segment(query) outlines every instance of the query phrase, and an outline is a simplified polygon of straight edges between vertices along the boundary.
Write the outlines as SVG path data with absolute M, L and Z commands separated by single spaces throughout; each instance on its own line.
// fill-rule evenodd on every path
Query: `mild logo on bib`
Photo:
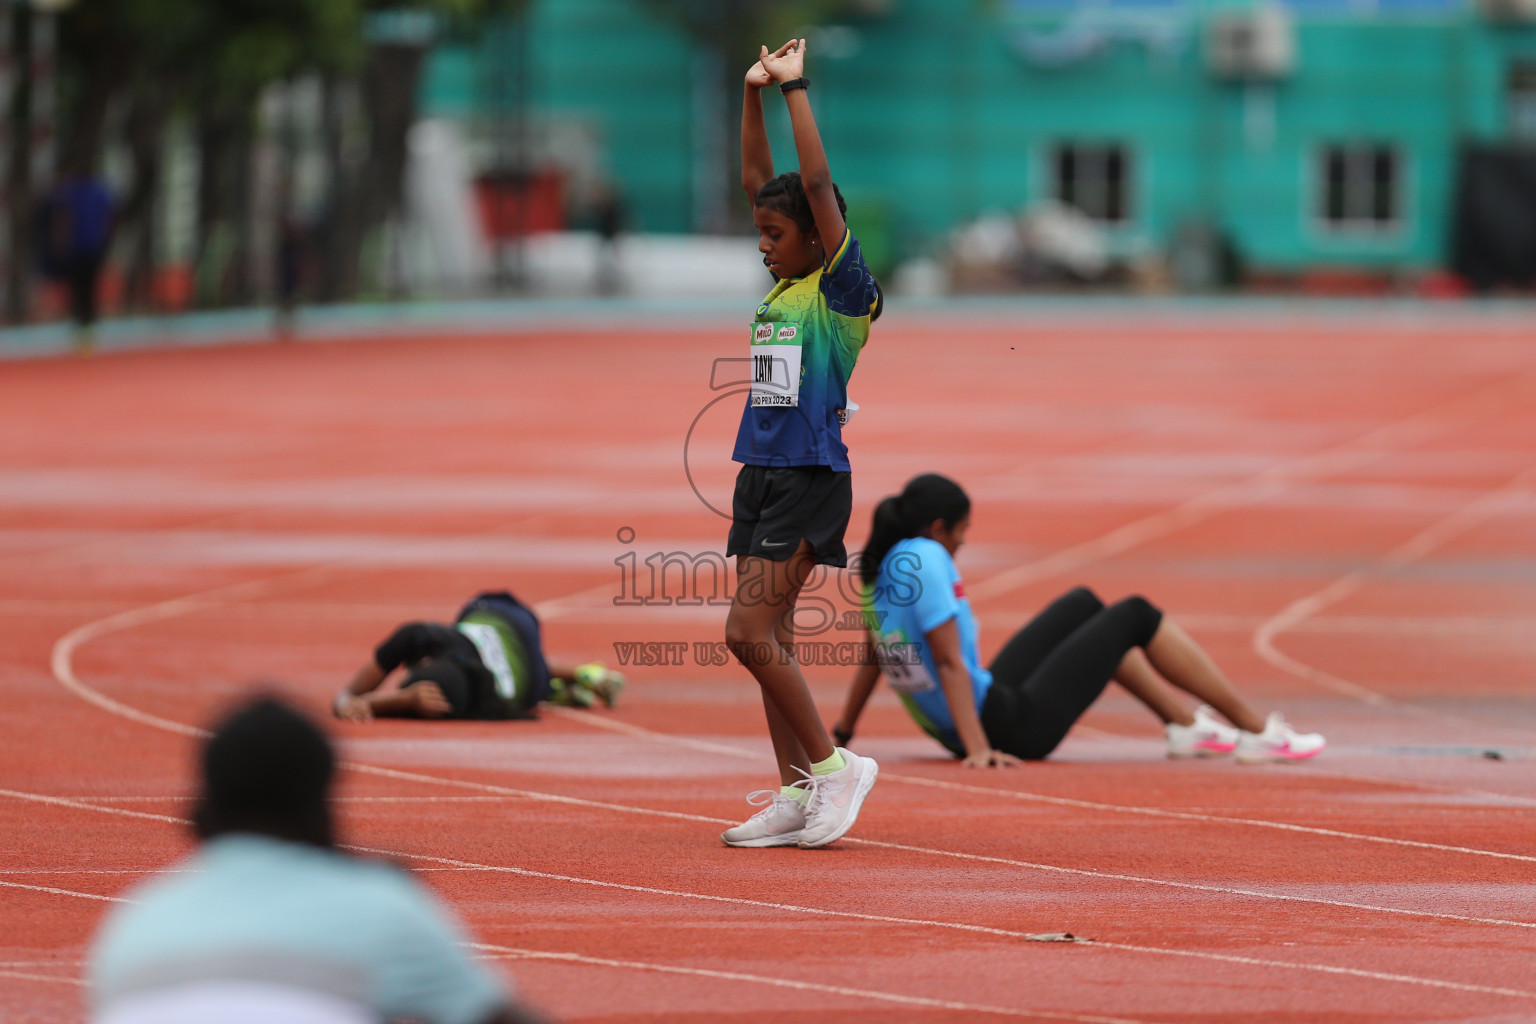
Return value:
M 752 325 L 751 346 L 752 377 L 750 405 L 754 407 L 798 407 L 801 373 L 801 345 L 798 326 L 794 324 L 759 323 Z

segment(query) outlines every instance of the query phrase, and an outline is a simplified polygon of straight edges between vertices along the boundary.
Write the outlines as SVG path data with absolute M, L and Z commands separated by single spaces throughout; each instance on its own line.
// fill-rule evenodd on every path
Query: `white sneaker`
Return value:
M 802 848 L 816 848 L 830 844 L 845 835 L 854 824 L 862 804 L 878 776 L 878 764 L 873 758 L 862 757 L 840 747 L 836 750 L 842 755 L 846 763 L 843 769 L 828 775 L 813 777 L 808 784 L 812 794 L 798 845 Z
M 806 820 L 806 809 L 799 801 L 786 796 L 779 790 L 759 790 L 748 795 L 747 802 L 755 806 L 766 805 L 745 822 L 722 833 L 721 838 L 726 845 L 736 847 L 753 847 L 794 846 L 799 843 Z
M 1316 733 L 1300 734 L 1287 724 L 1279 712 L 1269 714 L 1265 728 L 1262 733 L 1239 732 L 1235 752 L 1235 760 L 1245 764 L 1281 761 L 1298 761 L 1313 757 L 1325 748 L 1324 736 Z
M 1170 723 L 1165 726 L 1167 755 L 1172 758 L 1209 757 L 1232 752 L 1238 743 L 1238 730 L 1215 717 L 1215 711 L 1205 704 L 1195 709 L 1193 725 L 1186 726 Z

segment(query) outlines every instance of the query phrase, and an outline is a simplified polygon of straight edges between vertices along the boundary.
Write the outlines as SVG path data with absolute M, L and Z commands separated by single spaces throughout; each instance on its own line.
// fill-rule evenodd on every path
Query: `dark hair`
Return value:
M 802 232 L 808 234 L 816 228 L 814 216 L 799 171 L 791 171 L 779 175 L 763 184 L 753 198 L 754 206 L 761 206 L 779 213 L 793 221 Z M 883 312 L 885 304 L 883 290 L 876 280 L 877 298 L 872 310 L 871 321 L 877 320 Z M 833 191 L 840 212 L 846 221 L 847 205 L 837 185 L 833 183 Z M 829 257 L 831 246 L 840 240 L 824 240 L 823 244 L 827 246 Z
M 902 540 L 917 536 L 935 520 L 941 520 L 947 528 L 952 528 L 969 515 L 971 505 L 969 497 L 958 484 L 944 476 L 930 473 L 918 476 L 909 481 L 899 495 L 888 496 L 879 503 L 874 511 L 870 533 L 860 557 L 859 571 L 864 583 L 872 585 L 878 576 L 882 562 L 895 544 Z
M 802 232 L 808 233 L 815 229 L 815 220 L 799 171 L 789 171 L 762 184 L 754 198 L 754 205 L 765 207 L 780 213 L 795 222 Z M 834 182 L 833 189 L 840 212 L 846 220 L 847 207 L 844 198 Z
M 336 761 L 328 738 L 307 716 L 273 696 L 258 696 L 236 709 L 217 726 L 202 751 L 202 784 L 193 816 L 193 830 L 201 841 L 229 832 L 251 832 L 327 848 L 335 845 L 328 797 Z

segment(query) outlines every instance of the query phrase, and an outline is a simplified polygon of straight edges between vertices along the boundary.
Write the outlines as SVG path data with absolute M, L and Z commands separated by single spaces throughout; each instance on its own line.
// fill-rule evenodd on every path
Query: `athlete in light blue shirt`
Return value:
M 871 654 L 857 671 L 833 737 L 846 747 L 869 695 L 882 672 L 920 727 L 971 767 L 1008 766 L 1048 756 L 1113 678 L 1163 720 L 1169 756 L 1207 756 L 1234 752 L 1241 762 L 1300 760 L 1319 754 L 1325 744 L 1321 735 L 1295 733 L 1277 713 L 1261 719 L 1190 636 L 1142 597 L 1129 597 L 1108 607 L 1086 588 L 1069 590 L 1012 636 L 988 668 L 980 663 L 977 625 L 953 557 L 964 542 L 970 523 L 970 499 L 958 484 L 934 473 L 913 478 L 900 495 L 886 498 L 877 508 L 859 569 L 866 585 L 863 601 Z M 1178 699 L 1174 687 L 1205 701 L 1191 713 Z

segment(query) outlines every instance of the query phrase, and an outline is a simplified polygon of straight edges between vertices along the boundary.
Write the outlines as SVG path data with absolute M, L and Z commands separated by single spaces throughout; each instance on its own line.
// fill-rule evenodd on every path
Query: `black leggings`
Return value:
M 1043 759 L 1053 751 L 1079 717 L 1100 696 L 1128 651 L 1149 644 L 1162 622 L 1162 612 L 1140 596 L 1129 597 L 1108 607 L 1087 588 L 1076 588 L 1058 598 L 1010 639 L 989 667 L 994 679 L 979 713 L 990 746 L 1025 759 Z

